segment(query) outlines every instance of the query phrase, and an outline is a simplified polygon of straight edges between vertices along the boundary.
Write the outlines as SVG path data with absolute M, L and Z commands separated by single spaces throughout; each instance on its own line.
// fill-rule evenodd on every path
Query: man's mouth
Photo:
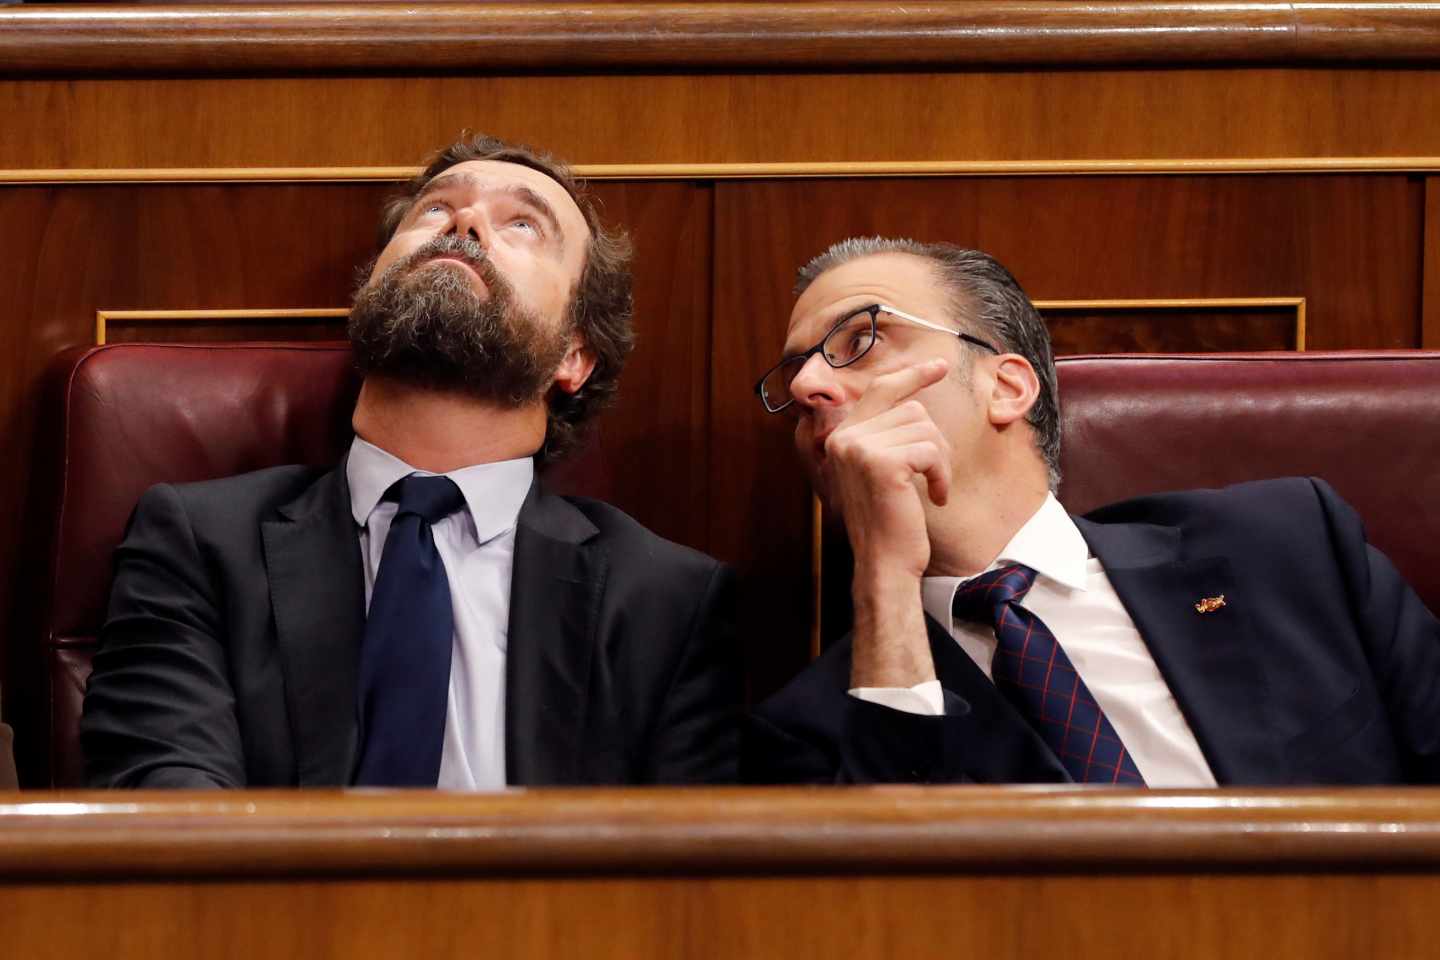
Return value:
M 442 254 L 425 260 L 422 265 L 426 265 L 441 262 L 451 262 L 459 264 L 463 266 L 473 273 L 479 276 L 480 272 L 478 265 L 467 259 L 461 256 L 453 254 Z
M 487 281 L 483 266 L 461 255 L 452 253 L 444 253 L 426 259 L 417 265 L 415 269 L 419 269 L 430 265 L 446 263 L 458 265 L 465 269 L 473 278 L 472 282 L 478 285 L 483 296 L 489 296 L 491 284 Z

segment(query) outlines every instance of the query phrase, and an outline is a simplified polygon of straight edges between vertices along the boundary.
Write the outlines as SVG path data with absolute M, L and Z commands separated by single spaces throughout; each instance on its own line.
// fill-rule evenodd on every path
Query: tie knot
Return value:
M 1036 575 L 1035 570 L 1020 564 L 1012 564 L 994 570 L 961 584 L 957 590 L 953 602 L 952 610 L 955 617 L 973 622 L 994 623 L 999 619 L 999 611 L 1006 603 L 1022 599 L 1033 585 Z
M 397 517 L 407 513 L 417 515 L 428 523 L 433 524 L 460 509 L 465 503 L 463 495 L 458 486 L 449 477 L 411 475 L 401 479 L 389 488 L 385 497 L 398 502 Z

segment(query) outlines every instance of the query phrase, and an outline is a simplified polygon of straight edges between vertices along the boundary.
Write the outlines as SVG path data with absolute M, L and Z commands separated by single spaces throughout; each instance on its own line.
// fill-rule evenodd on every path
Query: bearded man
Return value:
M 291 465 L 205 483 L 155 486 L 141 499 L 116 558 L 116 576 L 80 731 L 91 785 L 128 787 L 407 786 L 477 789 L 519 785 L 725 782 L 735 779 L 740 686 L 729 612 L 732 574 L 709 557 L 660 539 L 611 505 L 547 494 L 534 469 L 572 449 L 586 420 L 611 396 L 632 341 L 629 242 L 602 227 L 595 208 L 563 165 L 525 148 L 481 136 L 444 150 L 384 211 L 381 252 L 356 295 L 348 330 L 363 383 L 353 417 L 354 439 L 345 460 L 329 471 Z

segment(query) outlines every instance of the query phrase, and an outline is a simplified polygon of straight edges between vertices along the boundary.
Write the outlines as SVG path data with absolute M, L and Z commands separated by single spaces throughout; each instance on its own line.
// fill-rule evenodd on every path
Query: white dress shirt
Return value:
M 516 519 L 534 476 L 531 458 L 475 465 L 446 473 L 464 495 L 466 507 L 432 525 L 434 539 L 450 584 L 455 626 L 444 739 L 438 787 L 449 789 L 495 789 L 505 787 L 505 664 Z M 409 474 L 434 475 L 416 469 L 357 436 L 352 443 L 346 469 L 363 562 L 367 611 L 389 529 L 399 504 L 381 499 L 392 484 Z
M 927 614 L 945 628 L 988 678 L 998 642 L 992 626 L 952 619 L 954 593 L 964 582 L 1007 563 L 1022 563 L 1038 572 L 1035 583 L 1020 603 L 1050 629 L 1118 734 L 1150 787 L 1214 787 L 1217 783 L 1187 722 L 1129 614 L 1122 605 L 1099 560 L 1091 556 L 1078 527 L 1051 494 L 985 570 L 968 577 L 927 577 L 922 580 L 922 605 Z M 857 688 L 852 695 L 896 709 L 928 715 L 943 714 L 943 697 L 938 679 L 909 688 Z

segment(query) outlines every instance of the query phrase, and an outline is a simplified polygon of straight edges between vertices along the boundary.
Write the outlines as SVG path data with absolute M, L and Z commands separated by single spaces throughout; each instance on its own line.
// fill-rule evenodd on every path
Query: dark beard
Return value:
M 514 409 L 541 396 L 569 347 L 569 325 L 553 331 L 543 320 L 517 303 L 513 290 L 473 239 L 450 235 L 438 237 L 388 268 L 377 280 L 357 290 L 347 329 L 359 371 L 437 392 L 459 393 Z M 463 270 L 453 265 L 426 266 L 426 262 L 438 256 L 455 256 L 474 268 L 489 290 L 489 299 L 480 299 Z

